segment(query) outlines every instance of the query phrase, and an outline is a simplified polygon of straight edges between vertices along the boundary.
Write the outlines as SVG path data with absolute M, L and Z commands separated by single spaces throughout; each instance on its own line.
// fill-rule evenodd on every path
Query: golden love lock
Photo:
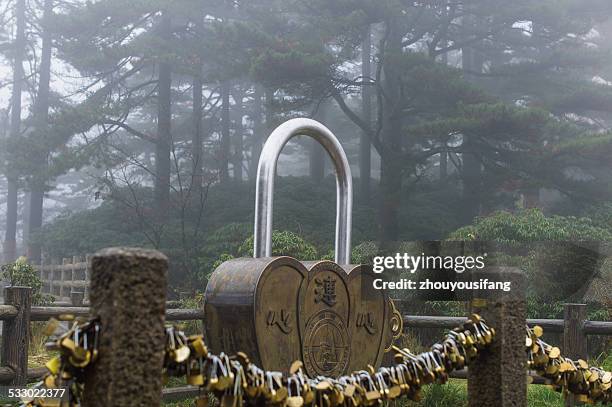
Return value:
M 232 259 L 221 264 L 213 273 L 207 286 L 204 300 L 206 342 L 212 352 L 245 352 L 256 363 L 265 369 L 287 372 L 294 360 L 303 360 L 306 372 L 311 375 L 337 376 L 365 368 L 369 365 L 380 366 L 384 352 L 390 349 L 393 341 L 402 332 L 402 319 L 386 292 L 373 288 L 374 275 L 368 265 L 350 265 L 352 206 L 352 178 L 348 161 L 339 141 L 325 126 L 311 119 L 291 119 L 275 129 L 267 140 L 262 150 L 257 171 L 254 238 L 254 258 Z M 334 164 L 337 183 L 335 261 L 302 262 L 289 256 L 272 257 L 272 209 L 277 161 L 282 149 L 289 140 L 298 135 L 310 136 L 323 146 Z

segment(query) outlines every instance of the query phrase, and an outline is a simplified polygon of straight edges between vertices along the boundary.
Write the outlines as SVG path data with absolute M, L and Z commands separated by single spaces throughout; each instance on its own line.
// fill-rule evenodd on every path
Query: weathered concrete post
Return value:
M 32 289 L 29 287 L 23 287 L 13 286 L 4 288 L 4 298 L 5 304 L 14 306 L 17 310 L 17 315 L 13 318 L 5 321 L 3 326 L 1 359 L 3 365 L 11 368 L 14 372 L 14 377 L 10 384 L 14 386 L 24 386 L 27 382 L 28 351 L 29 347 L 29 335 Z
M 479 314 L 486 319 L 487 324 L 496 329 L 496 338 L 491 347 L 483 352 L 470 366 L 468 372 L 468 391 L 470 407 L 518 407 L 527 405 L 526 359 L 525 346 L 526 303 L 525 296 L 525 276 L 519 269 L 506 267 L 496 267 L 472 273 L 472 281 L 479 281 L 484 280 L 502 282 L 511 282 L 510 291 L 475 291 L 472 302 L 471 311 Z
M 87 373 L 83 403 L 84 407 L 101 406 L 127 407 L 138 406 L 160 406 L 162 385 L 161 371 L 163 362 L 165 333 L 164 332 L 166 289 L 168 259 L 158 251 L 133 248 L 111 248 L 100 251 L 93 256 L 91 262 L 92 269 L 90 289 L 91 316 L 100 318 L 101 326 L 99 345 L 99 358 Z
M 583 331 L 583 325 L 586 318 L 586 304 L 564 304 L 564 322 L 563 345 L 562 351 L 565 357 L 569 357 L 575 360 L 580 359 L 588 359 L 587 338 Z M 572 394 L 566 395 L 565 406 L 573 406 L 578 404 L 577 398 Z

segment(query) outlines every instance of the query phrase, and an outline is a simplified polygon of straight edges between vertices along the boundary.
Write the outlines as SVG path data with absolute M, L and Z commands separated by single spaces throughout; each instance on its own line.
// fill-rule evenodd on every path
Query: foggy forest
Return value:
M 0 220 L 5 264 L 25 255 L 31 264 L 90 254 L 104 247 L 125 245 L 156 248 L 170 256 L 170 284 L 173 291 L 201 292 L 212 270 L 224 259 L 248 255 L 252 244 L 255 174 L 262 145 L 275 127 L 291 117 L 310 117 L 332 129 L 348 154 L 356 186 L 353 226 L 354 260 L 416 240 L 481 239 L 508 242 L 587 240 L 612 241 L 612 132 L 612 3 L 604 0 L 439 1 L 364 0 L 138 1 L 3 0 L 0 5 Z M 335 211 L 334 170 L 323 149 L 307 138 L 289 144 L 280 159 L 274 223 L 275 254 L 290 253 L 303 260 L 332 257 Z M 609 302 L 609 277 L 599 275 L 604 288 L 592 298 Z
M 312 118 L 332 130 L 346 152 L 354 182 L 351 262 L 371 263 L 373 256 L 403 252 L 421 254 L 442 242 L 494 242 L 499 249 L 486 262 L 519 267 L 527 277 L 527 314 L 529 318 L 562 318 L 566 302 L 585 303 L 589 320 L 609 322 L 612 315 L 612 33 L 612 1 L 599 0 L 0 0 L 0 227 L 2 278 L 17 286 L 12 270 L 31 270 L 25 285 L 45 288 L 35 270 L 71 259 L 85 259 L 103 248 L 119 246 L 155 248 L 169 257 L 168 298 L 186 307 L 200 306 L 214 269 L 229 259 L 252 256 L 256 177 L 262 147 L 273 130 L 291 118 Z M 334 167 L 325 150 L 311 138 L 297 137 L 285 147 L 279 161 L 274 196 L 273 255 L 290 255 L 301 261 L 334 258 L 336 183 Z M 466 307 L 454 297 L 427 298 L 407 294 L 403 312 L 413 315 L 464 316 Z M 589 361 L 612 367 L 609 337 L 589 337 Z M 465 385 L 446 386 L 446 404 L 431 390 L 424 405 L 465 405 Z M 529 392 L 530 405 L 563 406 L 562 397 L 543 387 Z M 405 337 L 417 350 L 436 336 L 428 332 Z M 49 304 L 55 298 L 36 291 L 34 304 Z

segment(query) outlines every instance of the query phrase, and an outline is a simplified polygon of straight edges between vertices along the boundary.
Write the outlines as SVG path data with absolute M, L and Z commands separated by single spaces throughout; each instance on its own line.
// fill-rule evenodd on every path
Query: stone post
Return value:
M 124 407 L 141 406 L 160 406 L 161 400 L 162 380 L 161 371 L 163 362 L 165 333 L 164 328 L 165 316 L 166 284 L 168 261 L 164 255 L 157 251 L 133 248 L 109 248 L 96 253 L 91 260 L 90 304 L 92 316 L 100 318 L 101 328 L 99 343 L 99 358 L 87 373 L 83 403 L 83 407 L 104 406 Z
M 471 311 L 480 314 L 486 321 L 488 325 L 496 330 L 496 338 L 491 347 L 484 351 L 470 366 L 468 370 L 468 385 L 469 407 L 491 406 L 500 407 L 514 407 L 527 405 L 527 380 L 525 342 L 526 332 L 525 328 L 526 320 L 525 276 L 519 269 L 506 267 L 494 267 L 473 272 L 471 276 L 472 281 L 481 281 L 485 279 L 496 282 L 510 282 L 510 292 L 482 290 L 475 291 L 471 304 Z

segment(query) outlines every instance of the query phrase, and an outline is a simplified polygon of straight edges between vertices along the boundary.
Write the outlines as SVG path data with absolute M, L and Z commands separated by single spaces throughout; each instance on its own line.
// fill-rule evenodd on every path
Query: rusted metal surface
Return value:
M 220 265 L 212 275 L 206 289 L 204 309 L 206 317 L 205 332 L 207 344 L 213 352 L 225 352 L 231 354 L 241 350 L 246 353 L 263 368 L 287 371 L 290 364 L 297 359 L 301 359 L 300 338 L 299 329 L 296 324 L 298 319 L 298 298 L 300 286 L 306 275 L 307 271 L 301 263 L 288 257 L 253 259 L 249 258 L 233 259 Z

